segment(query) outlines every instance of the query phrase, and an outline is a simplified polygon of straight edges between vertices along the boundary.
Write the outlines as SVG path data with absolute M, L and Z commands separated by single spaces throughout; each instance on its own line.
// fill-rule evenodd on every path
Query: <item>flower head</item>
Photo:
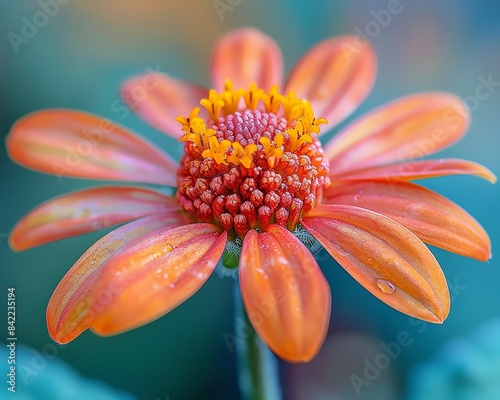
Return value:
M 6 141 L 10 157 L 21 165 L 44 172 L 77 177 L 129 181 L 176 187 L 175 197 L 153 189 L 130 186 L 108 186 L 86 189 L 48 201 L 20 220 L 10 236 L 11 247 L 20 250 L 120 223 L 128 222 L 107 234 L 81 256 L 57 287 L 48 305 L 47 318 L 49 333 L 56 342 L 67 343 L 88 328 L 102 335 L 116 334 L 145 324 L 163 315 L 193 295 L 212 274 L 225 250 L 239 254 L 238 273 L 243 300 L 251 322 L 262 339 L 277 355 L 291 362 L 307 362 L 318 352 L 328 329 L 331 302 L 329 286 L 309 249 L 311 237 L 320 243 L 352 277 L 378 298 L 403 313 L 432 322 L 441 322 L 448 316 L 450 301 L 445 275 L 424 242 L 467 256 L 487 261 L 491 254 L 490 239 L 478 222 L 450 200 L 409 181 L 416 179 L 457 174 L 473 174 L 495 182 L 493 174 L 483 166 L 465 160 L 415 160 L 451 145 L 465 134 L 470 116 L 459 98 L 445 93 L 422 93 L 402 98 L 352 122 L 322 147 L 319 136 L 351 114 L 371 89 L 375 75 L 375 57 L 371 47 L 357 48 L 353 37 L 332 38 L 317 45 L 300 60 L 283 86 L 281 52 L 273 40 L 253 29 L 239 29 L 222 38 L 216 46 L 212 65 L 213 89 L 209 89 L 155 73 L 144 100 L 133 104 L 137 113 L 150 124 L 182 142 L 185 150 L 179 165 L 159 149 L 123 127 L 92 115 L 70 110 L 48 110 L 30 114 L 16 123 Z M 146 80 L 144 75 L 127 81 L 122 89 L 126 100 Z

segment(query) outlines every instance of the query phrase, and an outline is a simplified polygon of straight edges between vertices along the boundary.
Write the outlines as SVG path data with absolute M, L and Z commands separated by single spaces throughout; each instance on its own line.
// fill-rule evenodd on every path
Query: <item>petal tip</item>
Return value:
M 491 184 L 496 184 L 497 180 L 497 176 L 490 171 L 489 172 L 485 177 Z
M 8 244 L 11 250 L 18 252 L 20 252 L 27 249 L 28 248 L 30 248 L 24 244 L 24 245 L 18 240 L 17 239 L 13 232 L 9 235 L 8 240 Z

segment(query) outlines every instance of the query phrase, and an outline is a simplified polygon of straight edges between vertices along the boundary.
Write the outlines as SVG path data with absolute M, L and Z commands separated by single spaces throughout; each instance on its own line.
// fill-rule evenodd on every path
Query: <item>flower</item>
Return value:
M 436 92 L 411 95 L 379 108 L 347 126 L 323 147 L 317 137 L 351 114 L 371 89 L 375 75 L 375 56 L 369 45 L 361 48 L 352 36 L 329 39 L 315 46 L 299 61 L 282 87 L 283 64 L 280 50 L 273 41 L 261 32 L 246 27 L 228 34 L 218 42 L 212 60 L 213 90 L 156 73 L 132 78 L 123 85 L 123 96 L 144 120 L 184 144 L 184 153 L 178 165 L 164 152 L 123 127 L 93 115 L 71 110 L 46 110 L 27 115 L 15 124 L 7 139 L 8 154 L 16 163 L 43 172 L 76 177 L 138 182 L 178 188 L 174 197 L 153 189 L 130 186 L 108 186 L 86 189 L 50 200 L 22 218 L 11 233 L 10 244 L 16 251 L 128 221 L 99 240 L 79 258 L 57 287 L 47 307 L 48 332 L 56 342 L 67 343 L 89 328 L 100 335 L 118 334 L 157 319 L 193 295 L 212 274 L 226 248 L 240 253 L 238 271 L 244 305 L 259 336 L 278 356 L 291 362 L 307 362 L 319 351 L 329 325 L 331 300 L 329 286 L 307 245 L 313 237 L 369 292 L 401 312 L 437 324 L 447 317 L 450 305 L 447 283 L 439 264 L 423 242 L 484 261 L 491 257 L 490 240 L 481 225 L 458 206 L 434 192 L 410 182 L 415 179 L 458 174 L 473 174 L 495 182 L 494 174 L 481 165 L 458 159 L 416 160 L 449 146 L 465 134 L 470 119 L 465 106 L 456 96 Z

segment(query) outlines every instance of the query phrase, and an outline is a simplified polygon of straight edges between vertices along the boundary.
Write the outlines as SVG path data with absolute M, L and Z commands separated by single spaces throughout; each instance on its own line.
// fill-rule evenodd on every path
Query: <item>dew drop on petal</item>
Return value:
M 162 271 L 161 267 L 160 269 L 159 267 L 156 271 L 157 273 L 161 273 Z
M 164 249 L 165 252 L 171 252 L 174 248 L 175 247 L 169 244 L 167 244 Z
M 174 288 L 175 286 L 174 282 L 173 284 L 172 282 L 169 286 L 170 288 Z
M 203 280 L 206 278 L 206 274 L 202 272 L 197 272 L 195 275 L 198 279 Z
M 153 254 L 154 259 L 155 258 L 156 259 L 161 258 L 164 254 L 164 252 L 160 250 L 159 250 L 157 251 Z
M 91 264 L 91 265 L 95 265 L 96 264 L 96 260 L 94 259 L 92 259 Z
M 382 279 L 378 279 L 376 283 L 378 288 L 384 293 L 389 294 L 393 294 L 395 290 L 395 286 L 390 282 L 388 280 Z

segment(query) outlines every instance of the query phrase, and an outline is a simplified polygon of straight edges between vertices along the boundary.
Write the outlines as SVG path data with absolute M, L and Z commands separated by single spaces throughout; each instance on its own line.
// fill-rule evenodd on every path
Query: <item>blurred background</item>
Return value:
M 466 138 L 440 155 L 478 161 L 500 175 L 499 147 L 500 83 L 492 84 L 481 100 L 474 94 L 483 81 L 500 82 L 500 3 L 495 1 L 372 0 L 364 1 L 202 0 L 198 1 L 58 0 L 49 15 L 43 5 L 56 0 L 24 1 L 3 3 L 0 15 L 0 133 L 4 138 L 15 121 L 31 111 L 53 107 L 74 108 L 102 115 L 125 125 L 144 136 L 179 157 L 181 147 L 131 114 L 117 113 L 119 86 L 127 77 L 145 72 L 149 68 L 209 86 L 209 65 L 212 46 L 219 36 L 240 26 L 255 26 L 274 38 L 282 48 L 287 72 L 314 43 L 339 34 L 364 34 L 377 51 L 379 71 L 373 92 L 349 120 L 387 101 L 416 91 L 439 90 L 454 92 L 466 100 L 472 110 L 472 126 Z M 0 150 L 1 195 L 0 241 L 0 298 L 7 299 L 7 287 L 16 287 L 18 339 L 26 347 L 18 382 L 20 397 L 25 390 L 26 399 L 67 398 L 53 394 L 68 381 L 62 370 L 108 388 L 93 399 L 132 398 L 151 400 L 204 399 L 238 399 L 235 356 L 224 340 L 224 333 L 233 333 L 233 280 L 214 275 L 194 297 L 158 321 L 122 335 L 103 339 L 87 331 L 67 346 L 58 346 L 47 336 L 44 310 L 54 288 L 68 269 L 91 244 L 103 235 L 102 231 L 18 253 L 9 249 L 6 237 L 16 221 L 36 205 L 52 197 L 98 183 L 90 181 L 44 175 L 19 167 L 7 158 L 4 145 Z M 493 186 L 478 178 L 457 176 L 422 183 L 457 202 L 479 220 L 491 235 L 494 258 L 485 264 L 432 248 L 446 274 L 453 302 L 450 316 L 441 327 L 412 320 L 374 299 L 328 257 L 321 257 L 321 266 L 332 287 L 332 315 L 330 333 L 318 358 L 306 365 L 281 364 L 281 376 L 286 399 L 500 399 L 500 330 L 494 320 L 500 318 L 498 245 L 500 236 L 499 211 L 500 185 Z M 43 394 L 47 375 L 61 373 L 61 380 L 51 384 L 52 395 Z M 380 10 L 398 9 L 388 20 L 380 20 Z M 1 317 L 2 332 L 7 332 L 6 316 Z M 0 385 L 1 399 L 6 394 L 6 383 Z M 30 31 L 25 25 L 34 21 L 39 25 Z M 6 355 L 0 361 L 4 372 Z

